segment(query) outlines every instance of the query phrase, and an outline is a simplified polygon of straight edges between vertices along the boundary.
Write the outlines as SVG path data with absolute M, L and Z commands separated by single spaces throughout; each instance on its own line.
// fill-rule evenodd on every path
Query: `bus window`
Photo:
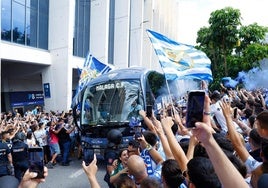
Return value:
M 89 124 L 93 117 L 91 116 L 93 116 L 92 111 L 93 104 L 92 104 L 90 99 L 92 95 L 90 95 L 90 93 L 87 89 L 84 94 L 84 96 L 85 96 L 83 100 L 82 113 L 82 124 Z
M 88 86 L 84 93 L 82 105 L 82 118 L 81 123 L 91 125 L 103 125 L 107 123 L 128 122 L 129 120 L 128 116 L 131 111 L 131 106 L 135 100 L 144 110 L 144 98 L 142 93 L 140 89 L 140 81 L 132 79 L 133 80 L 116 80 L 98 84 Z

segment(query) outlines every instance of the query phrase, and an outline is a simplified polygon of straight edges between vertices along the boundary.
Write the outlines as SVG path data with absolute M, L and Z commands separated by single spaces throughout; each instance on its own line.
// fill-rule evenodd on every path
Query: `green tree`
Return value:
M 231 8 L 232 7 L 226 7 L 226 8 L 212 12 L 208 21 L 210 26 L 200 28 L 197 34 L 197 38 L 196 42 L 198 43 L 197 48 L 205 52 L 212 62 L 211 67 L 214 79 L 212 84 L 210 84 L 211 88 L 217 88 L 222 78 L 226 76 L 236 77 L 238 73 L 243 70 L 246 71 L 254 67 L 258 66 L 258 61 L 268 56 L 267 50 L 267 46 L 264 42 L 265 35 L 268 31 L 267 27 L 260 26 L 256 23 L 246 26 L 241 25 L 241 17 L 240 10 Z
M 209 19 L 210 28 L 212 36 L 211 37 L 214 44 L 219 50 L 219 54 L 221 58 L 218 60 L 221 62 L 217 62 L 215 63 L 221 64 L 222 60 L 223 61 L 224 71 L 225 76 L 229 75 L 228 74 L 227 61 L 227 56 L 231 54 L 233 49 L 236 45 L 237 44 L 239 31 L 238 28 L 241 24 L 241 15 L 239 10 L 238 9 L 234 9 L 230 7 L 226 7 L 226 8 L 212 12 Z
M 268 58 L 268 46 L 267 44 L 253 43 L 247 46 L 243 52 L 243 62 L 241 65 L 241 69 L 244 70 L 249 70 L 255 67 L 259 66 L 259 61 L 265 59 L 263 58 Z
M 263 41 L 265 35 L 268 30 L 267 27 L 260 26 L 256 23 L 254 23 L 247 26 L 241 26 L 240 30 L 239 31 L 239 41 L 236 50 L 237 54 L 241 53 L 242 52 L 247 48 L 247 46 L 253 43 L 258 43 L 262 44 L 264 43 L 264 39 Z

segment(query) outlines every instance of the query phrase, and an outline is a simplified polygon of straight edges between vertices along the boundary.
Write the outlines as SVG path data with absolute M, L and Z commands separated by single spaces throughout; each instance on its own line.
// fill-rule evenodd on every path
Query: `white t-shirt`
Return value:
M 44 146 L 48 145 L 47 136 L 46 130 L 42 129 L 40 129 L 34 132 L 34 133 L 37 140 L 39 141 L 40 145 L 40 146 Z
M 215 103 L 216 104 L 211 104 L 210 108 L 212 116 L 214 115 L 216 118 L 218 122 L 221 127 L 222 131 L 223 130 L 226 134 L 228 130 L 228 128 L 226 124 L 226 120 L 223 114 L 222 110 L 220 106 L 221 101 L 220 100 Z M 233 123 L 234 127 L 235 126 L 236 131 L 237 131 L 241 133 L 242 131 L 238 125 L 234 122 Z
M 263 163 L 256 160 L 250 155 L 249 156 L 245 162 L 245 164 L 247 168 L 247 172 L 250 173 L 254 170 Z
M 26 143 L 28 146 L 29 147 L 35 147 L 36 146 L 35 137 L 34 139 L 33 135 L 31 139 L 26 139 Z
M 217 101 L 216 103 L 212 104 L 211 103 L 210 109 L 212 116 L 216 116 L 214 117 L 216 118 L 218 122 L 221 127 L 221 129 L 225 132 L 229 131 L 228 130 L 227 126 L 226 125 L 226 121 L 221 108 L 220 106 L 220 102 L 222 101 Z

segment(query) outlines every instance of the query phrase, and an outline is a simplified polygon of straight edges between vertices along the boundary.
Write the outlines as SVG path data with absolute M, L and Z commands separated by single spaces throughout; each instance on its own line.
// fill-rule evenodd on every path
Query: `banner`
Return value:
M 78 103 L 78 99 L 80 91 L 82 91 L 91 80 L 99 76 L 112 70 L 112 67 L 99 61 L 89 53 L 88 54 L 85 60 L 84 65 L 81 71 L 80 78 L 79 80 L 77 89 L 76 94 L 73 99 L 72 106 L 76 105 Z
M 156 54 L 158 56 L 160 64 L 165 74 L 167 80 L 182 79 L 195 79 L 211 81 L 213 80 L 212 73 L 210 68 L 211 62 L 204 52 L 198 50 L 192 46 L 184 44 L 179 43 L 170 39 L 163 35 L 153 31 L 147 30 L 148 35 L 153 46 Z
M 109 72 L 111 69 L 112 68 L 108 65 L 104 64 L 99 61 L 89 53 L 86 58 L 83 68 L 81 72 L 79 81 L 78 92 L 82 90 L 87 84 L 89 81 L 97 77 L 102 74 Z

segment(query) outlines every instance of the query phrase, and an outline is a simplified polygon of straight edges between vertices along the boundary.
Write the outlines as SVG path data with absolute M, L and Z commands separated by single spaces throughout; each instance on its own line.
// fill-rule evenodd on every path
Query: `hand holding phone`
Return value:
M 235 120 L 237 117 L 237 108 L 238 107 L 234 108 L 233 116 Z
M 34 178 L 37 179 L 44 178 L 44 157 L 43 148 L 41 147 L 34 147 L 32 148 L 28 148 L 28 162 L 29 172 L 36 172 L 37 174 L 38 175 Z
M 167 111 L 167 115 L 170 117 L 172 117 L 174 114 L 173 110 L 173 106 L 171 105 L 169 105 L 166 111 Z
M 91 163 L 94 158 L 94 153 L 93 149 L 83 148 L 83 159 L 85 162 L 86 166 L 87 166 Z
M 142 135 L 142 133 L 140 132 L 135 132 L 135 140 L 138 140 Z
M 141 136 L 142 138 L 142 128 L 140 127 L 135 127 L 134 130 L 135 132 L 134 136 L 135 140 L 138 140 Z
M 156 119 L 159 121 L 161 121 L 161 113 L 160 112 L 156 114 Z
M 152 112 L 153 108 L 152 110 L 152 105 L 147 105 L 146 108 L 146 116 L 149 118 L 153 117 L 152 116 Z
M 203 118 L 203 112 L 205 96 L 205 91 L 201 90 L 193 90 L 189 92 L 188 97 L 187 109 L 186 120 L 186 126 L 187 128 L 191 128 L 195 127 L 195 123 L 198 122 L 202 122 Z

